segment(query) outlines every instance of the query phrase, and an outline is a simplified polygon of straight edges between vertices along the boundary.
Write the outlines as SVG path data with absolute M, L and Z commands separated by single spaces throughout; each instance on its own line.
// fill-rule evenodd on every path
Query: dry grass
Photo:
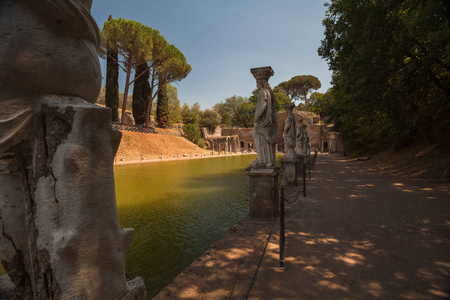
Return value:
M 122 131 L 122 139 L 116 157 L 117 160 L 124 159 L 127 161 L 140 160 L 142 154 L 147 160 L 159 158 L 161 154 L 165 157 L 172 157 L 178 154 L 180 157 L 184 154 L 190 155 L 191 152 L 193 156 L 203 154 L 209 154 L 210 151 L 202 149 L 193 143 L 183 137 L 167 135 L 150 134 Z

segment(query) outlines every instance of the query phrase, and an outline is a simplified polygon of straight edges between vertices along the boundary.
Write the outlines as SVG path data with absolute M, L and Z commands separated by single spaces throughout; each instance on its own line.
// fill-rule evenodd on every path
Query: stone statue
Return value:
M 298 119 L 296 135 L 296 153 L 300 155 L 304 154 L 304 148 L 305 131 L 304 133 L 302 124 L 303 118 L 299 119 Z
M 300 154 L 308 154 L 307 150 L 309 143 L 309 137 L 307 131 L 307 125 L 302 125 L 302 130 L 303 134 L 302 135 L 304 136 L 302 144 L 302 148 L 303 152 Z
M 249 165 L 253 167 L 271 167 L 275 166 L 275 149 L 277 137 L 276 134 L 277 130 L 275 104 L 275 98 L 274 93 L 268 82 L 268 78 L 273 75 L 273 71 L 269 66 L 264 68 L 259 68 L 251 69 L 252 73 L 257 81 L 257 86 L 260 90 L 258 94 L 256 108 L 254 124 L 253 139 L 257 154 L 257 158 Z
M 284 133 L 283 133 L 285 152 L 285 157 L 288 158 L 294 158 L 295 156 L 296 136 L 295 119 L 292 110 L 294 106 L 294 104 L 290 103 L 291 104 L 286 104 L 284 105 L 287 115 L 287 117 L 285 121 Z
M 133 229 L 120 229 L 115 199 L 114 179 L 112 163 L 122 135 L 111 128 L 111 110 L 93 105 L 100 90 L 101 74 L 97 53 L 99 38 L 99 30 L 90 13 L 92 0 L 0 0 L 0 259 L 15 287 L 10 298 L 19 299 L 145 299 L 145 288 L 141 277 L 126 282 L 125 269 L 126 250 L 133 236 Z

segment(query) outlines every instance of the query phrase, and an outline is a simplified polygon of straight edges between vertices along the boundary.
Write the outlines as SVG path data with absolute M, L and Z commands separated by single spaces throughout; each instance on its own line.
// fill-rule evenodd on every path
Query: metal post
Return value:
M 306 197 L 306 165 L 304 161 L 303 162 L 303 197 Z
M 309 179 L 311 179 L 311 148 L 309 148 Z
M 279 248 L 279 264 L 278 268 L 283 270 L 286 269 L 285 260 L 285 224 L 284 203 L 284 186 L 281 186 L 281 195 L 279 200 L 280 208 L 280 227 Z

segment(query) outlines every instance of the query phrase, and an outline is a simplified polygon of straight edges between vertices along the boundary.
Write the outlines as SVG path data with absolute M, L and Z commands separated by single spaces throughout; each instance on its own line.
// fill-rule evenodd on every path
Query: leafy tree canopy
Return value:
M 216 110 L 210 109 L 206 109 L 203 113 L 201 118 L 200 123 L 202 126 L 207 127 L 210 132 L 214 132 L 215 128 L 221 124 L 221 118 L 219 114 Z
M 333 73 L 333 87 L 329 92 L 330 98 L 326 106 L 345 144 L 348 151 L 358 153 L 379 151 L 390 147 L 397 149 L 418 141 L 444 142 L 448 143 L 446 136 L 450 130 L 450 69 L 450 2 L 443 0 L 411 1 L 405 0 L 372 1 L 353 0 L 332 0 L 323 23 L 325 27 L 325 37 L 318 51 L 321 56 L 327 60 Z
M 118 19 L 111 19 L 105 22 L 102 32 L 102 38 L 101 55 L 107 55 L 106 49 L 114 49 L 123 60 L 116 60 L 117 64 L 123 69 L 126 74 L 125 97 L 128 93 L 128 89 L 131 84 L 146 72 L 149 72 L 150 90 L 150 96 L 146 114 L 146 126 L 148 126 L 153 101 L 161 88 L 164 84 L 181 80 L 187 76 L 191 70 L 191 66 L 186 62 L 186 58 L 174 45 L 170 45 L 158 31 L 152 28 L 135 21 L 120 18 Z M 134 80 L 130 82 L 130 75 L 133 68 L 144 63 L 147 64 L 146 70 L 136 75 Z M 124 100 L 123 109 L 126 110 L 126 102 Z
M 181 111 L 180 101 L 178 98 L 178 92 L 176 87 L 171 84 L 166 84 L 167 90 L 167 94 L 169 101 L 169 116 L 168 125 L 171 126 L 177 123 L 181 123 L 182 122 Z
M 130 77 L 132 70 L 138 65 L 152 58 L 153 41 L 152 40 L 152 29 L 136 21 L 121 19 L 123 18 L 115 19 L 109 18 L 109 20 L 105 22 L 101 33 L 102 39 L 100 50 L 100 54 L 116 62 L 119 67 L 126 73 L 126 79 L 122 109 L 122 126 L 125 119 L 125 115 L 127 107 L 127 100 L 129 88 L 134 81 L 134 80 L 130 82 Z M 111 56 L 111 52 L 118 54 L 118 56 Z M 123 59 L 124 60 L 119 60 L 119 56 Z M 137 76 L 135 80 L 139 77 Z
M 221 121 L 223 125 L 228 126 L 249 127 L 253 126 L 253 122 L 255 107 L 255 105 L 246 98 L 234 95 L 235 96 L 225 99 L 225 102 L 221 102 L 215 105 L 214 108 L 218 113 L 221 117 Z
M 317 77 L 310 75 L 301 75 L 297 76 L 293 76 L 290 80 L 280 83 L 275 89 L 279 89 L 284 91 L 291 101 L 298 100 L 303 100 L 305 104 L 305 108 L 307 109 L 307 105 L 308 101 L 307 96 L 311 91 L 319 89 L 321 87 L 321 83 Z
M 278 86 L 277 86 L 272 90 L 274 91 L 275 99 L 275 108 L 277 112 L 280 111 L 284 111 L 284 107 L 283 104 L 291 103 L 291 99 L 287 96 L 285 91 L 283 90 Z M 259 89 L 256 89 L 252 91 L 252 95 L 248 98 L 250 102 L 254 104 L 256 107 L 258 92 L 259 94 Z
M 181 116 L 184 124 L 198 124 L 199 120 L 200 120 L 201 114 L 200 105 L 196 102 L 191 109 L 187 103 L 184 103 L 181 110 Z

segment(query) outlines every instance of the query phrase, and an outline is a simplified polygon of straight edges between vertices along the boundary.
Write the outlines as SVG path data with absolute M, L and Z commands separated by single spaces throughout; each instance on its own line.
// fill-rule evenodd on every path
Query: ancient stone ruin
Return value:
M 111 128 L 110 110 L 93 105 L 100 89 L 101 74 L 97 53 L 99 34 L 98 27 L 90 14 L 91 0 L 1 0 L 0 5 L 0 233 L 0 259 L 15 287 L 10 297 L 16 299 L 146 299 L 145 287 L 141 277 L 127 282 L 125 271 L 125 255 L 133 235 L 133 229 L 120 229 L 115 199 L 113 160 L 122 135 Z

